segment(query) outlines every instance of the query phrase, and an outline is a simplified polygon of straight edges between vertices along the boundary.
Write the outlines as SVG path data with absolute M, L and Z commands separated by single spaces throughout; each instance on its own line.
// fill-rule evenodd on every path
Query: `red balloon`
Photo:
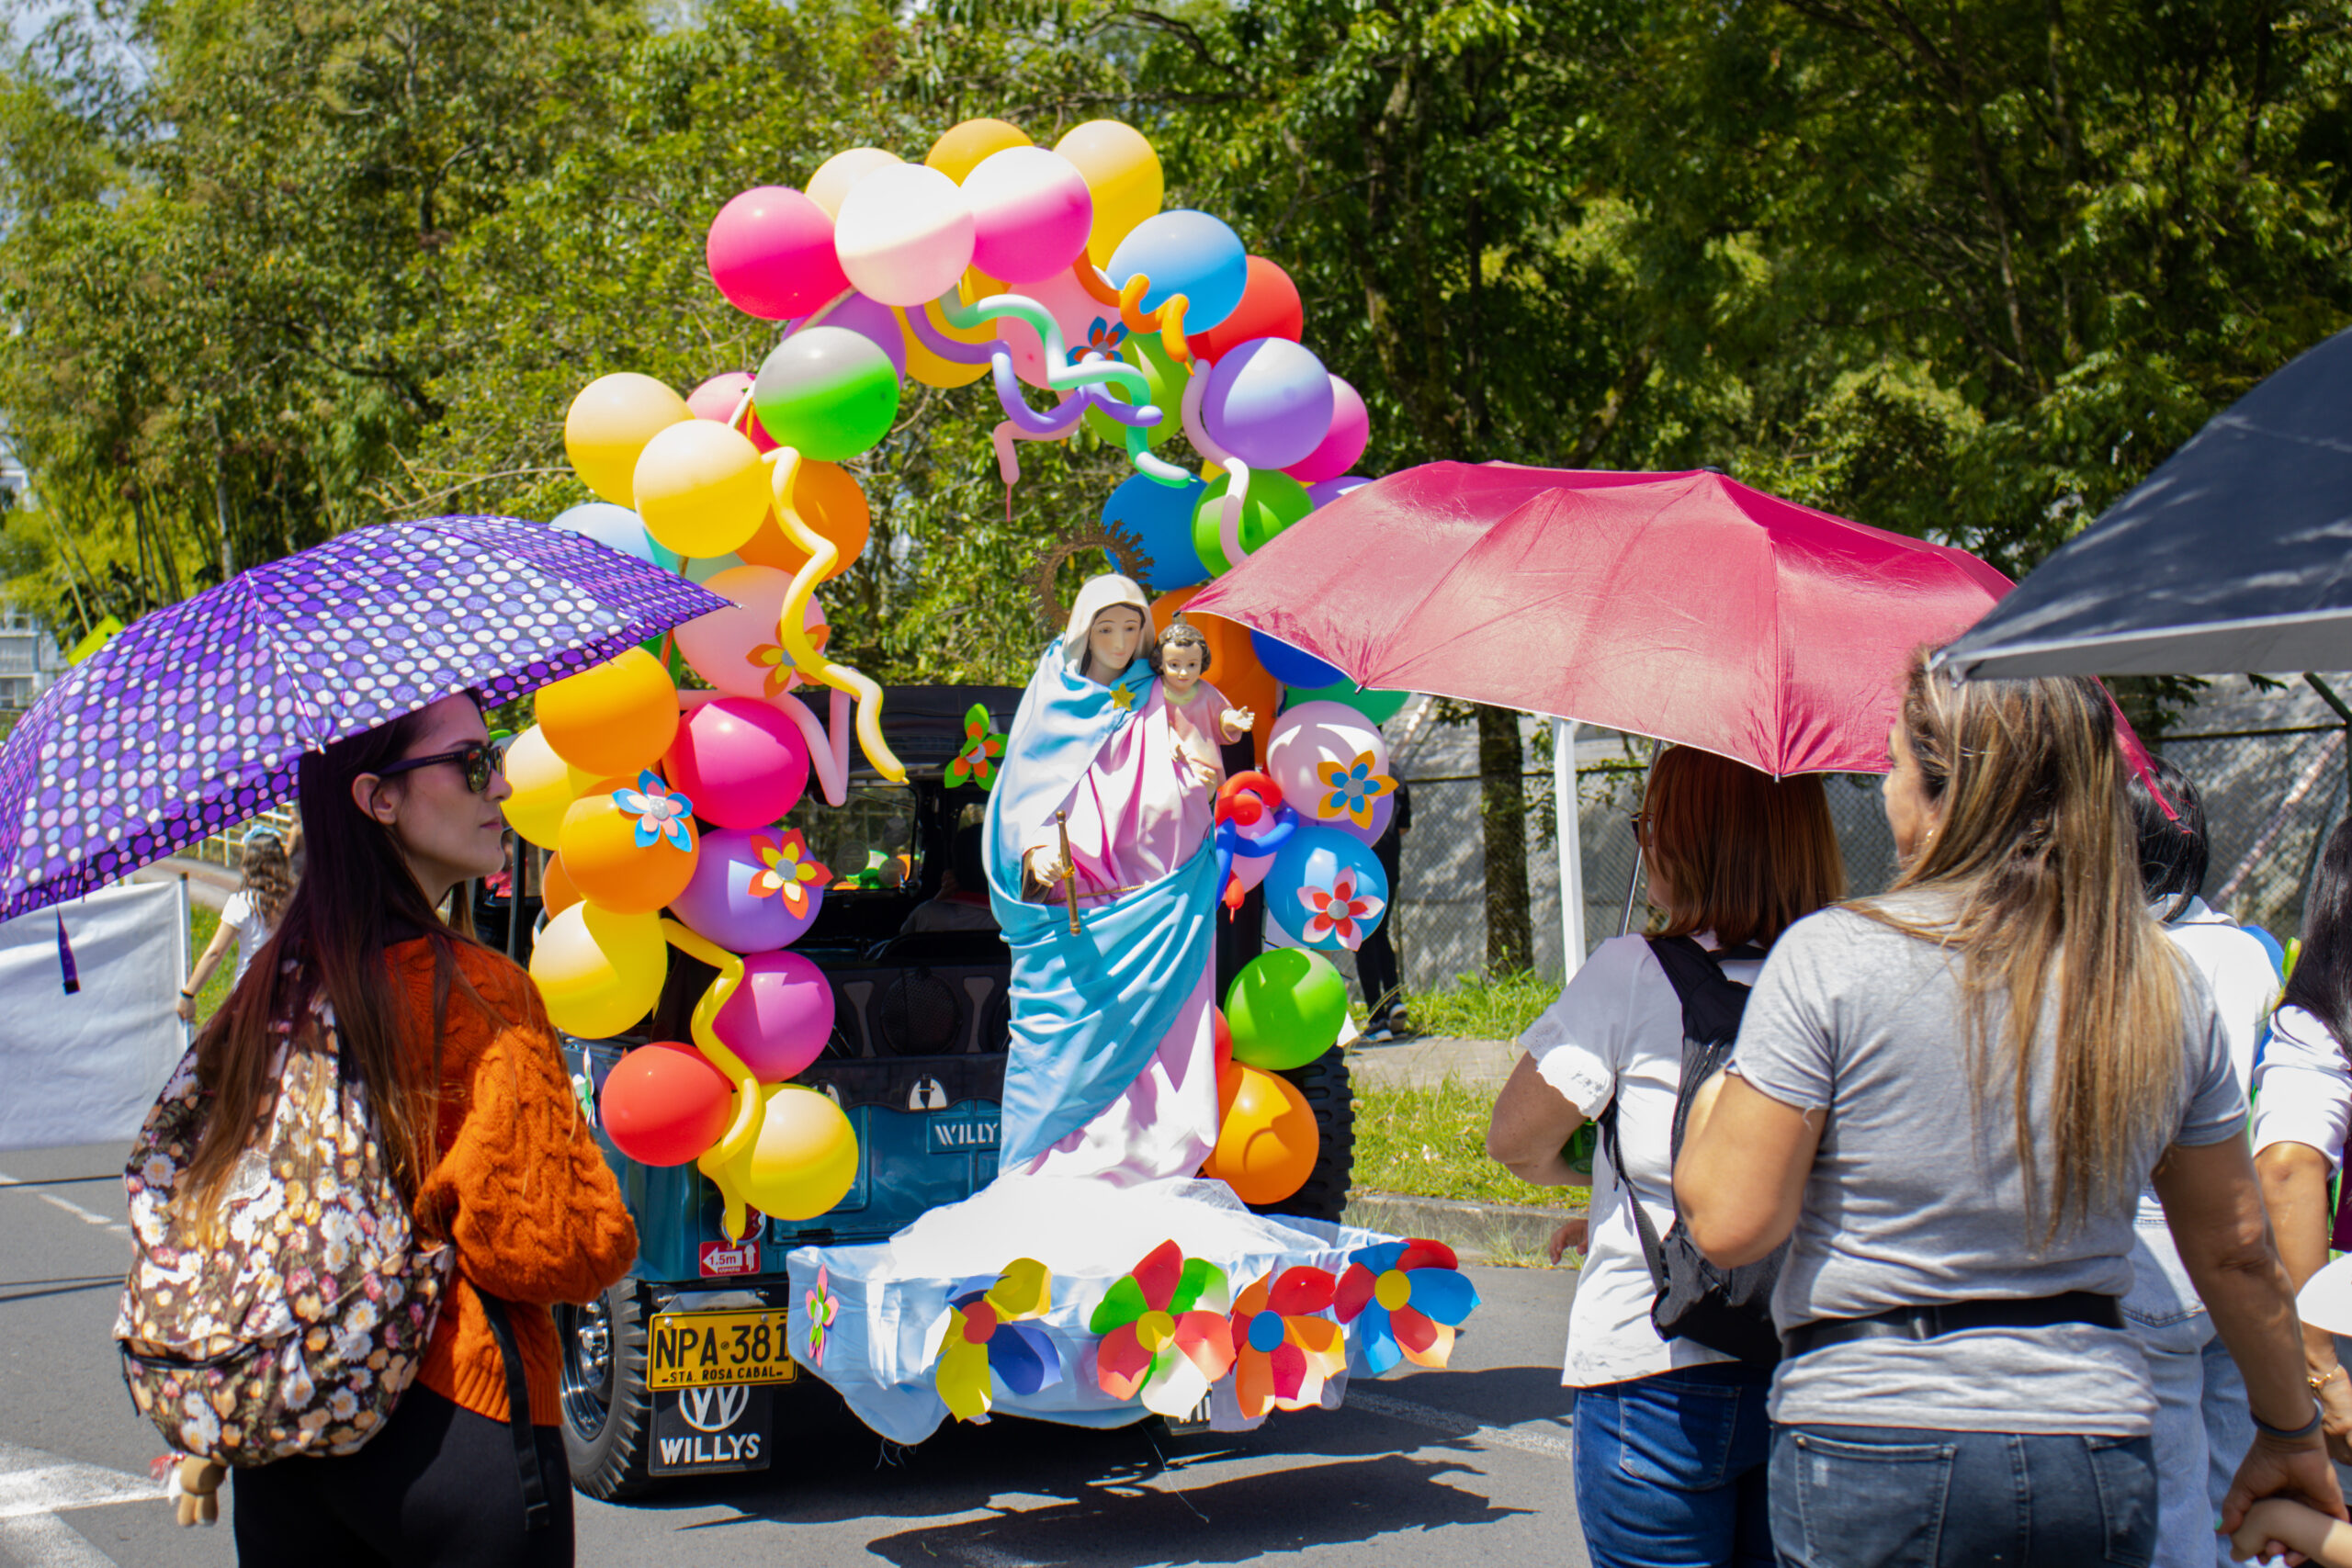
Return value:
M 1232 1063 L 1233 1042 L 1229 1024 L 1222 1010 L 1213 1007 L 1213 1027 L 1214 1058 L 1222 1091 L 1225 1071 Z
M 658 1167 L 680 1166 L 697 1158 L 725 1132 L 732 1112 L 732 1089 L 721 1071 L 692 1045 L 676 1042 L 655 1042 L 628 1052 L 609 1072 L 598 1094 L 598 1111 L 605 1129 L 621 1152 L 642 1164 Z
M 1231 314 L 1204 333 L 1187 336 L 1188 345 L 1194 357 L 1210 363 L 1235 346 L 1259 338 L 1274 337 L 1299 343 L 1303 333 L 1303 304 L 1295 285 L 1284 270 L 1269 259 L 1253 254 L 1247 257 L 1247 278 L 1242 299 Z

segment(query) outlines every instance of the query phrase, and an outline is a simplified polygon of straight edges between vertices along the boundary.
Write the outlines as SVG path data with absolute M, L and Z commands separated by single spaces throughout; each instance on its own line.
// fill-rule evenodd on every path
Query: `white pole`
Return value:
M 1586 955 L 1584 897 L 1575 748 L 1580 723 L 1555 716 L 1553 721 L 1555 803 L 1564 961 L 1564 979 L 1577 974 Z

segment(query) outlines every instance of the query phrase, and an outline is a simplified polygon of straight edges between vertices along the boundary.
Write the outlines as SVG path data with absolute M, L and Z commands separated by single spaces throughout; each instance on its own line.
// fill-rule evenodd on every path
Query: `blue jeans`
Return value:
M 1572 1431 L 1577 1508 L 1592 1568 L 1765 1568 L 1773 1562 L 1765 1491 L 1770 1428 L 1765 1408 L 1771 1370 L 1737 1363 L 1715 1363 L 1581 1390 L 1575 1404 Z
M 1775 1428 L 1770 1472 L 1772 1534 L 1782 1568 L 2073 1568 L 2099 1563 L 2147 1568 L 2157 1539 L 2158 1498 L 2151 1438 L 2018 1435 L 1928 1429 L 1803 1426 Z
M 2162 1511 L 2154 1568 L 2214 1568 L 2232 1562 L 2226 1540 L 2213 1530 L 2222 1499 L 2253 1441 L 2254 1432 L 2244 1381 L 2191 1286 L 2159 1209 L 2143 1201 L 2132 1257 L 2136 1278 L 2121 1307 L 2145 1359 L 2157 1403 L 2153 1436 Z

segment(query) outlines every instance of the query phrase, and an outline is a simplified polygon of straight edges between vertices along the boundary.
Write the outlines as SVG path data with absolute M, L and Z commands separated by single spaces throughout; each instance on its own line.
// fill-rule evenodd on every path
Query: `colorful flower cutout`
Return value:
M 987 1292 L 967 1293 L 953 1299 L 934 1367 L 934 1385 L 944 1404 L 959 1419 L 978 1423 L 987 1421 L 999 1382 L 1014 1395 L 1028 1395 L 1058 1382 L 1062 1375 L 1061 1355 L 1049 1337 L 1033 1322 L 1051 1310 L 1051 1276 L 1044 1263 L 1023 1258 L 1011 1264 Z
M 965 716 L 965 745 L 944 770 L 944 784 L 952 788 L 968 780 L 978 783 L 985 789 L 992 789 L 998 760 L 1003 753 L 1007 737 L 992 730 L 986 707 L 975 704 Z
M 1324 760 L 1317 764 L 1316 774 L 1321 788 L 1317 806 L 1317 818 L 1327 821 L 1344 816 L 1362 829 L 1371 828 L 1374 804 L 1382 796 L 1393 793 L 1396 785 L 1394 777 L 1375 772 L 1375 754 L 1368 750 L 1359 754 L 1351 765 Z
M 1374 928 L 1385 908 L 1385 900 L 1360 893 L 1358 873 L 1343 865 L 1336 868 L 1328 883 L 1307 883 L 1298 890 L 1298 899 L 1309 916 L 1300 935 L 1310 943 L 1333 935 L 1348 951 L 1355 951 Z
M 821 890 L 832 873 L 808 854 L 800 831 L 786 829 L 776 841 L 754 833 L 751 844 L 762 866 L 749 877 L 749 890 L 753 897 L 780 897 L 795 917 L 804 919 L 809 914 L 811 888 Z
M 636 843 L 640 847 L 651 847 L 662 840 L 682 852 L 692 853 L 696 845 L 692 820 L 693 803 L 689 797 L 671 790 L 660 774 L 649 769 L 640 773 L 636 789 L 625 788 L 613 792 L 612 799 L 622 813 L 636 819 Z
M 1127 334 L 1127 330 L 1122 321 L 1097 316 L 1091 319 L 1083 343 L 1072 345 L 1067 352 L 1069 362 L 1074 366 L 1082 363 L 1090 354 L 1100 354 L 1106 357 L 1114 356 Z
M 1446 1366 L 1457 1328 L 1480 1303 L 1475 1286 L 1460 1272 L 1455 1253 L 1442 1243 L 1419 1238 L 1396 1241 L 1354 1251 L 1337 1286 L 1335 1303 L 1340 1323 L 1356 1325 L 1351 1345 L 1359 1370 L 1374 1376 L 1392 1369 L 1401 1358 L 1429 1368 Z
M 1340 1325 L 1322 1314 L 1334 1306 L 1337 1280 L 1328 1270 L 1300 1266 L 1259 1280 L 1241 1293 L 1229 1318 L 1236 1353 L 1235 1391 L 1242 1416 L 1256 1420 L 1273 1408 L 1295 1410 L 1318 1405 L 1327 1380 L 1341 1371 L 1347 1360 Z
M 1098 1385 L 1115 1400 L 1140 1398 L 1146 1407 L 1163 1416 L 1180 1417 L 1191 1413 L 1213 1383 L 1231 1370 L 1236 1356 L 1227 1314 L 1231 1306 L 1229 1281 L 1221 1268 L 1202 1258 L 1186 1259 L 1173 1240 L 1162 1243 L 1111 1287 L 1090 1318 L 1090 1330 L 1102 1337 L 1096 1354 Z
M 747 663 L 766 671 L 763 682 L 763 694 L 770 698 L 798 685 L 799 674 L 791 654 L 776 642 L 754 645 L 743 655 Z M 811 645 L 820 654 L 824 651 L 830 634 L 829 626 L 820 622 L 808 628 Z
M 810 1366 L 822 1368 L 825 1343 L 828 1332 L 839 1315 L 840 1301 L 830 1290 L 829 1272 L 821 1264 L 814 1287 L 804 1293 L 808 1320 L 808 1342 Z

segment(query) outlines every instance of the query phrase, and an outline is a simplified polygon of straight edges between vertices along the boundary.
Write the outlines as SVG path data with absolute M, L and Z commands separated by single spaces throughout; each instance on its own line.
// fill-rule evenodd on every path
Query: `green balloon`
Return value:
M 1384 724 L 1399 711 L 1412 694 L 1405 692 L 1362 688 L 1344 677 L 1340 682 L 1324 688 L 1313 690 L 1289 689 L 1284 703 L 1285 709 L 1309 702 L 1327 701 L 1340 704 L 1355 710 L 1374 725 Z
M 1158 333 L 1130 334 L 1120 346 L 1119 358 L 1142 373 L 1152 390 L 1148 401 L 1159 408 L 1164 417 L 1159 423 L 1145 429 L 1146 447 L 1156 446 L 1173 431 L 1181 429 L 1181 403 L 1185 374 L 1168 357 Z M 1109 445 L 1125 447 L 1126 428 L 1096 410 L 1090 410 L 1083 418 L 1089 429 Z M 1132 404 L 1136 400 L 1127 389 L 1114 383 L 1108 388 L 1109 395 L 1123 403 Z
M 753 403 L 763 427 L 780 445 L 794 447 L 806 458 L 836 462 L 863 454 L 887 436 L 899 409 L 900 383 L 893 362 L 874 341 L 842 327 L 819 326 L 794 333 L 767 355 L 754 384 Z
M 1280 1071 L 1303 1066 L 1321 1056 L 1336 1043 L 1349 1008 L 1346 983 L 1339 969 L 1319 953 L 1295 948 L 1280 948 L 1265 953 L 1247 965 L 1236 978 L 1227 997 L 1225 1010 L 1233 1042 L 1234 1060 L 1266 1070 Z
M 1279 469 L 1252 470 L 1238 533 L 1244 551 L 1252 554 L 1314 509 L 1306 487 Z M 1222 503 L 1230 487 L 1231 475 L 1225 473 L 1210 483 L 1193 512 L 1193 539 L 1196 551 L 1213 575 L 1221 574 L 1233 564 L 1226 557 L 1221 539 Z

